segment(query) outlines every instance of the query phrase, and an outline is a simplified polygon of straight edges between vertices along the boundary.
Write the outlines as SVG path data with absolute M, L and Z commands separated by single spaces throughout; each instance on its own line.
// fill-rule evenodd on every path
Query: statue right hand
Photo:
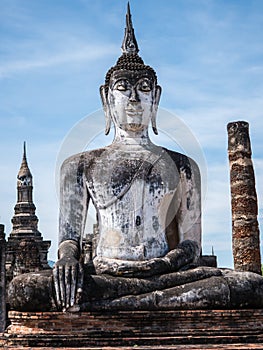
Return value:
M 82 291 L 83 277 L 83 267 L 81 263 L 74 257 L 64 256 L 58 260 L 54 266 L 53 271 L 54 282 L 56 294 L 56 298 L 58 309 L 65 311 L 74 306 L 77 305 L 80 299 Z

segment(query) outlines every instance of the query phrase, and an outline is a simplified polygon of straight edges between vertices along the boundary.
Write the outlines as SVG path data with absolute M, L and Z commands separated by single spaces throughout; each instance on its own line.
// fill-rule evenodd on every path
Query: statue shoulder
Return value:
M 185 172 L 188 178 L 191 178 L 193 173 L 195 173 L 195 175 L 200 176 L 200 172 L 198 164 L 191 158 L 187 156 L 184 154 L 174 151 L 164 148 L 164 150 L 168 152 L 169 155 L 176 165 L 179 172 Z
M 66 170 L 69 169 L 75 169 L 81 167 L 87 167 L 91 165 L 95 160 L 97 158 L 103 154 L 106 149 L 107 148 L 99 148 L 101 149 L 97 149 L 89 151 L 82 152 L 71 156 L 65 159 L 61 166 L 61 172 Z

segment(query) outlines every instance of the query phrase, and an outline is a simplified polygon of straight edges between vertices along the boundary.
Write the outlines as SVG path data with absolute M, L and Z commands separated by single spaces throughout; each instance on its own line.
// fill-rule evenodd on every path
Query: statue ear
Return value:
M 105 85 L 101 85 L 103 86 L 100 86 L 100 94 L 104 111 L 106 122 L 105 131 L 105 135 L 108 135 L 110 131 L 111 125 L 111 119 L 110 110 L 108 105 L 106 93 L 105 89 Z
M 159 103 L 161 95 L 162 88 L 161 90 L 161 88 L 158 84 L 155 89 L 154 103 L 152 113 L 152 117 L 151 119 L 153 132 L 157 135 L 158 135 L 158 132 L 156 124 L 156 117 Z

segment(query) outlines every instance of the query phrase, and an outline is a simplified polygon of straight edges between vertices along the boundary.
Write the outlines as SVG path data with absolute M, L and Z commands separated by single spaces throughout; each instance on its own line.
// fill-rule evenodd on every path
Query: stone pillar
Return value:
M 0 224 L 0 333 L 4 332 L 5 327 L 6 323 L 6 304 L 5 295 L 6 291 L 5 284 L 5 250 L 6 246 L 4 229 L 4 225 Z
M 260 244 L 259 239 L 259 229 L 257 217 L 258 213 L 257 196 L 255 186 L 255 179 L 253 165 L 251 157 L 251 148 L 249 134 L 249 124 L 243 121 L 229 123 L 227 127 L 228 133 L 228 151 L 230 167 L 231 200 L 232 208 L 232 245 L 234 261 L 234 269 L 240 271 L 249 271 L 261 274 Z

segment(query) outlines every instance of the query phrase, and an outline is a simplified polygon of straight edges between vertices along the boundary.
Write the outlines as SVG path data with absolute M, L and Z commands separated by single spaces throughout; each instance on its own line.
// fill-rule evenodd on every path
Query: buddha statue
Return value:
M 132 24 L 130 10 L 128 5 L 125 34 L 122 46 L 122 55 L 106 75 L 105 83 L 99 88 L 106 119 L 106 134 L 110 132 L 111 123 L 114 123 L 115 135 L 112 144 L 106 147 L 74 155 L 64 161 L 61 169 L 60 218 L 58 260 L 53 269 L 53 273 L 46 271 L 17 276 L 10 285 L 9 292 L 10 305 L 14 310 L 37 311 L 55 310 L 72 311 L 103 310 L 143 310 L 263 307 L 263 277 L 253 273 L 241 273 L 226 269 L 200 266 L 201 246 L 201 185 L 199 169 L 196 163 L 187 156 L 156 145 L 150 139 L 148 129 L 151 122 L 153 132 L 157 135 L 156 117 L 161 91 L 155 71 L 144 63 L 138 53 L 139 51 Z M 84 264 L 81 258 L 81 248 L 88 208 L 91 200 L 97 212 L 99 233 L 96 251 L 96 255 L 90 263 Z

